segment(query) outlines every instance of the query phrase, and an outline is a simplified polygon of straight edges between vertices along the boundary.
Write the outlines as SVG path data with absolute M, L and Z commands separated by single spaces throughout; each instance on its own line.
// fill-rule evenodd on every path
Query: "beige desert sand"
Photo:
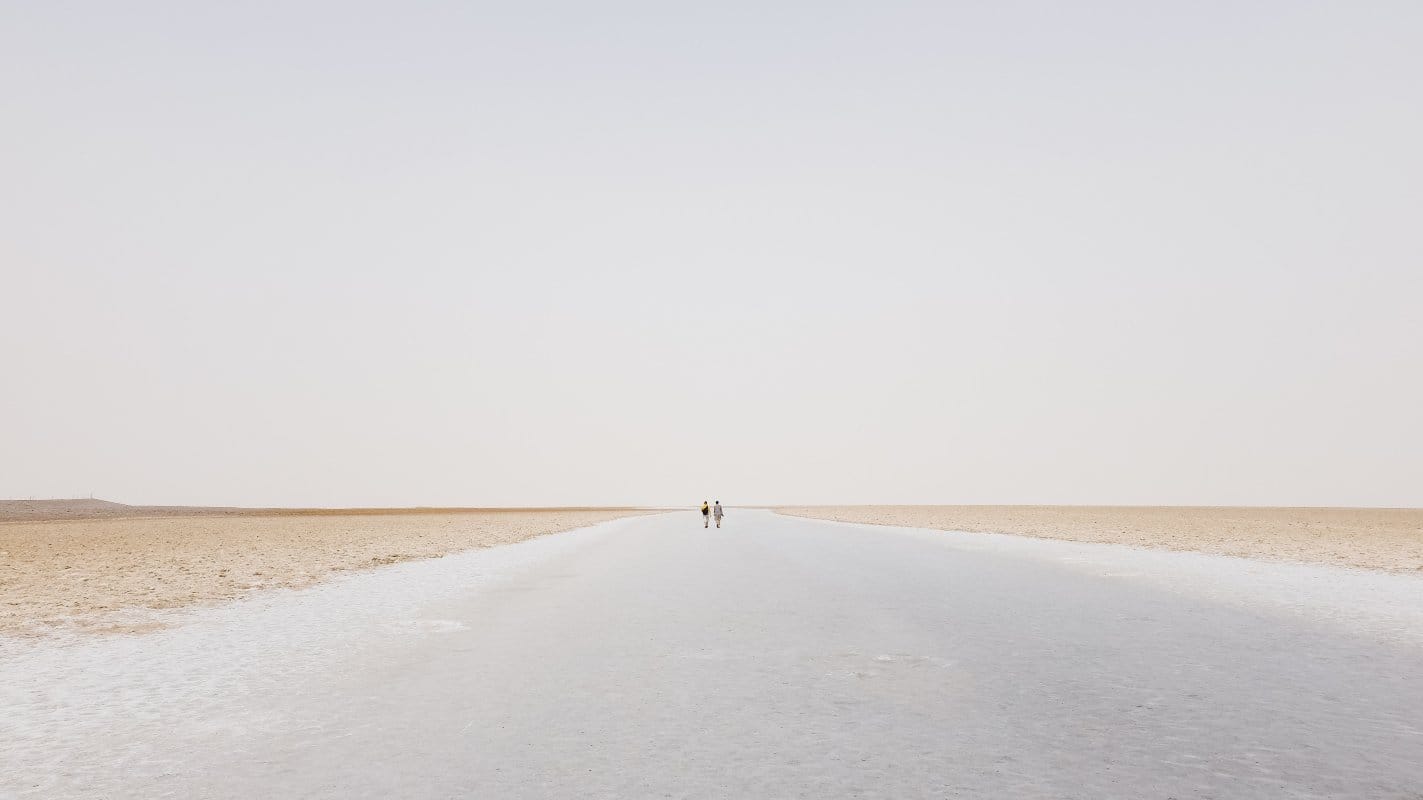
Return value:
M 651 511 L 621 508 L 512 509 L 334 509 L 260 510 L 130 506 L 88 501 L 0 501 L 0 635 L 39 635 L 72 629 L 118 632 L 140 629 L 125 612 L 143 608 L 158 609 L 232 599 L 259 588 L 306 586 L 338 572 L 442 555 L 466 549 L 499 545 Z
M 1423 571 L 1423 509 L 1210 507 L 1014 506 L 818 506 L 776 508 L 782 514 L 839 521 L 959 531 L 1008 533 L 1046 538 L 1204 552 L 1234 556 L 1317 563 L 1399 572 Z

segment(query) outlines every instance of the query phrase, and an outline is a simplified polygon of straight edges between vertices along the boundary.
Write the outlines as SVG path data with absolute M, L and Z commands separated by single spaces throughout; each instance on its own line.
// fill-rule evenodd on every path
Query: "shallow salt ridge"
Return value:
M 267 724 L 277 725 L 282 692 L 294 692 L 303 680 L 336 674 L 364 648 L 389 642 L 392 637 L 428 636 L 459 628 L 460 622 L 420 618 L 422 608 L 519 574 L 524 568 L 576 551 L 628 523 L 623 519 L 498 547 L 467 551 L 439 558 L 407 562 L 340 576 L 308 588 L 267 590 L 220 606 L 153 612 L 145 620 L 171 625 L 153 632 L 102 636 L 75 634 L 44 640 L 0 639 L 0 764 L 0 796 L 52 796 L 49 789 L 69 784 L 65 773 L 89 770 L 100 760 L 116 773 L 149 758 L 154 751 L 177 752 L 154 744 L 194 736 L 232 736 L 266 726 L 260 708 L 267 708 Z M 106 752 L 92 752 L 101 741 Z
M 978 551 L 1051 562 L 1073 570 L 1111 579 L 1137 582 L 1170 592 L 1259 610 L 1285 613 L 1383 639 L 1423 645 L 1423 575 L 1398 574 L 1355 568 L 1284 561 L 1271 561 L 1196 552 L 1154 549 L 1115 544 L 1067 541 L 1010 534 L 959 531 L 852 523 L 839 523 L 865 529 L 923 538 L 952 549 Z

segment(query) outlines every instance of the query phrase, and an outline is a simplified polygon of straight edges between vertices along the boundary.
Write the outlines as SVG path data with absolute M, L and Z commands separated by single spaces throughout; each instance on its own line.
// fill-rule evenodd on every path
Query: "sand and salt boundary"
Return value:
M 252 509 L 125 506 L 101 501 L 0 501 L 0 635 L 42 635 L 64 631 L 131 632 L 146 627 L 133 622 L 133 610 L 174 608 L 228 600 L 265 588 L 301 588 L 342 572 L 520 541 L 656 510 L 623 508 L 491 509 Z
M 300 588 L 342 572 L 509 543 L 656 510 L 621 508 L 505 509 L 260 509 L 127 506 L 95 500 L 70 501 L 0 501 L 0 635 L 36 635 L 69 630 L 124 632 L 143 629 L 131 612 L 227 601 L 263 588 Z M 776 508 L 780 513 L 828 520 L 957 531 L 987 532 L 1342 566 L 1411 574 L 1423 573 L 1423 509 L 1248 508 L 1033 506 L 824 506 Z
M 775 508 L 781 514 L 836 521 L 957 531 L 1012 534 L 1071 541 L 1105 543 L 1263 559 L 1323 564 L 1404 573 L 1423 572 L 1423 509 L 1216 507 L 1049 506 L 887 506 L 807 506 Z

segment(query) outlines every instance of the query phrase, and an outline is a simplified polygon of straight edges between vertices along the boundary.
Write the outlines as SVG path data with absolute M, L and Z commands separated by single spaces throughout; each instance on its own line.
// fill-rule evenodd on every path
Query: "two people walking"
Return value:
M 716 527 L 720 528 L 722 519 L 724 515 L 723 509 L 718 499 L 713 507 L 709 507 L 705 500 L 701 506 L 701 512 L 704 518 L 704 528 L 709 527 L 710 520 L 714 517 L 716 523 Z

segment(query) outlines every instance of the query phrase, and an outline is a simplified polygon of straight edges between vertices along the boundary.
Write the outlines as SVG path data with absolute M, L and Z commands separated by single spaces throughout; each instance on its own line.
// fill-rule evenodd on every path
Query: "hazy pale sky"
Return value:
M 0 2 L 0 497 L 96 495 L 125 502 L 272 505 L 942 502 L 1423 505 L 1423 2 L 726 3 Z

